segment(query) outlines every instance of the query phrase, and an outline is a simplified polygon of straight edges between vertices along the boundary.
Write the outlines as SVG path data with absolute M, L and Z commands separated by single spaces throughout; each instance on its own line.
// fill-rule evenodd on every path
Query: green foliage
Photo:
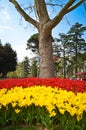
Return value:
M 56 42 L 54 44 L 54 49 L 56 56 L 57 54 L 57 59 L 58 59 L 55 64 L 56 64 L 57 64 L 58 67 L 56 67 L 56 65 L 54 66 L 58 69 L 56 71 L 58 72 L 60 70 L 64 76 L 65 77 L 69 76 L 69 77 L 74 74 L 78 72 L 76 71 L 80 71 L 83 70 L 84 66 L 85 66 L 86 58 L 85 59 L 86 55 L 85 57 L 86 46 L 86 42 L 83 36 L 84 35 L 84 31 L 86 31 L 86 27 L 81 24 L 77 23 L 76 23 L 69 29 L 68 33 L 64 34 L 65 33 L 61 33 L 59 34 L 59 38 L 56 38 L 55 40 Z M 63 68 L 63 72 L 62 72 L 60 68 Z
M 58 111 L 58 107 L 56 110 L 56 115 L 54 117 L 50 117 L 50 115 L 46 108 L 44 107 L 36 106 L 33 104 L 28 107 L 25 107 L 19 108 L 16 106 L 17 107 L 12 107 L 12 106 L 10 103 L 6 109 L 4 106 L 0 109 L 0 128 L 1 126 L 0 130 L 9 130 L 13 129 L 18 130 L 39 130 L 35 127 L 38 123 L 42 128 L 44 127 L 48 129 L 49 130 L 54 130 L 56 128 L 60 128 L 60 130 L 84 130 L 86 129 L 86 125 L 85 121 L 86 117 L 86 113 L 84 112 L 82 116 L 82 119 L 79 121 L 76 120 L 76 114 L 75 116 L 71 116 L 68 112 L 66 112 L 63 114 L 62 114 Z M 16 114 L 15 109 L 19 109 L 21 111 L 17 113 Z M 5 127 L 7 128 L 4 128 Z
M 25 57 L 24 61 L 22 62 L 23 72 L 23 77 L 28 77 L 30 73 L 30 66 L 28 57 Z
M 86 119 L 86 113 L 84 112 L 82 116 L 82 119 L 79 121 L 76 120 L 76 115 L 72 116 L 67 112 L 63 113 L 65 114 L 60 114 L 59 110 L 58 109 L 57 107 L 56 112 L 57 113 L 56 116 L 53 117 L 53 124 L 60 128 L 60 130 L 85 130 L 86 128 L 85 117 Z
M 20 112 L 18 113 L 15 112 L 15 109 L 17 109 L 17 107 L 12 107 L 11 103 L 10 105 L 9 103 L 8 108 L 7 110 L 5 107 L 2 107 L 2 109 L 0 109 L 0 126 L 6 126 L 8 123 L 8 125 L 10 124 L 12 126 L 19 126 L 20 124 L 32 126 L 37 124 L 38 123 L 42 125 L 40 126 L 43 126 L 47 128 L 49 128 L 49 130 L 54 130 L 50 128 L 53 127 L 52 123 L 51 118 L 48 111 L 47 111 L 45 107 L 41 107 L 37 106 L 37 108 L 34 104 L 30 105 L 32 106 L 19 108 L 20 110 Z
M 33 59 L 31 67 L 31 76 L 36 77 L 38 76 L 38 71 L 37 60 L 35 59 Z
M 39 42 L 38 35 L 40 34 L 37 33 L 33 35 L 27 40 L 27 49 L 31 49 L 33 51 L 31 52 L 35 52 L 38 53 L 39 47 Z
M 79 55 L 85 52 L 86 50 L 85 51 L 86 47 L 86 43 L 83 37 L 84 31 L 86 31 L 86 26 L 83 26 L 83 25 L 79 23 L 74 23 L 76 24 L 72 26 L 68 32 L 69 39 L 68 40 L 68 46 L 70 47 L 70 51 L 69 49 L 71 55 L 74 57 L 73 60 L 73 65 L 75 68 L 75 73 L 79 72 L 78 71 L 79 66 L 81 66 L 79 63 L 80 59 Z
M 79 23 L 76 23 L 73 25 L 72 26 L 68 32 L 67 35 L 68 33 L 68 44 L 70 47 L 70 54 L 77 55 L 77 53 L 80 53 L 85 52 L 86 47 L 86 43 L 84 38 L 83 37 L 84 31 L 86 31 L 86 27 Z
M 16 70 L 11 72 L 9 72 L 7 73 L 7 77 L 13 78 L 17 77 L 21 78 L 19 77 L 23 77 L 23 71 L 22 66 L 22 62 L 18 62 L 20 63 L 17 63 Z
M 16 70 L 17 60 L 17 55 L 15 51 L 14 51 L 9 43 L 7 43 L 4 45 L 0 44 L 0 72 L 1 78 L 5 77 L 6 76 L 8 72 L 15 71 Z

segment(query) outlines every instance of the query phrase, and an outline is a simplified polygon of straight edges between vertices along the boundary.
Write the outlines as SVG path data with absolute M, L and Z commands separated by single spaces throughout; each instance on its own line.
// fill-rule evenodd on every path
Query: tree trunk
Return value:
M 40 76 L 41 78 L 45 78 L 54 77 L 54 71 L 52 55 L 52 46 L 51 37 L 51 33 L 50 29 L 51 31 L 55 26 L 59 24 L 62 19 L 66 14 L 70 12 L 76 8 L 84 2 L 84 0 L 79 0 L 79 2 L 75 2 L 75 0 L 70 0 L 67 2 L 65 2 L 65 4 L 62 8 L 52 20 L 50 20 L 48 13 L 48 12 L 45 0 L 34 0 L 33 2 L 35 6 L 34 6 L 36 11 L 35 14 L 37 14 L 36 20 L 31 17 L 30 17 L 20 5 L 17 1 L 18 0 L 8 0 L 11 2 L 15 5 L 15 7 L 20 14 L 22 15 L 25 20 L 35 26 L 39 31 L 39 47 L 40 59 L 41 57 L 40 62 Z M 32 7 L 28 5 L 27 7 L 28 7 Z M 27 8 L 29 9 L 31 8 Z
M 44 78 L 49 78 L 54 77 L 54 71 L 53 58 L 53 54 L 52 43 L 51 36 L 51 32 L 46 32 L 43 30 L 42 29 L 39 33 L 39 47 L 40 61 L 40 73 L 39 77 Z

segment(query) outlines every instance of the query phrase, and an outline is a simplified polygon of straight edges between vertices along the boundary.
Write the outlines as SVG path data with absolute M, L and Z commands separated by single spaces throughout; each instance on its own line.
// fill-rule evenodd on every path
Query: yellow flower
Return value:
M 77 121 L 81 121 L 80 120 L 82 117 L 82 115 L 78 115 L 77 117 Z
M 18 113 L 21 111 L 19 109 L 15 109 L 15 112 Z
M 64 114 L 65 110 L 60 108 L 59 110 L 61 114 Z
M 53 110 L 50 114 L 50 117 L 52 117 L 56 115 L 56 114 Z
M 0 109 L 2 109 L 2 106 L 6 107 L 10 105 L 8 104 L 12 104 L 12 107 L 15 107 L 16 105 L 21 108 L 24 107 L 28 107 L 32 104 L 36 105 L 34 106 L 38 106 L 43 107 L 44 105 L 49 112 L 51 117 L 52 116 L 56 116 L 54 115 L 56 114 L 54 110 L 57 109 L 59 110 L 61 114 L 65 114 L 64 113 L 66 110 L 72 116 L 76 115 L 77 116 L 77 120 L 80 120 L 84 111 L 86 112 L 86 92 L 82 93 L 77 93 L 77 95 L 70 91 L 68 91 L 56 88 L 57 87 L 53 88 L 49 86 L 50 87 L 42 86 L 35 86 L 24 88 L 21 86 L 22 87 L 17 87 L 17 86 L 13 88 L 8 90 L 6 89 L 0 89 Z M 18 113 L 21 111 L 18 109 L 16 109 L 15 112 Z M 8 108 L 9 110 L 9 107 Z
M 17 103 L 13 102 L 12 105 L 12 107 L 15 107 Z

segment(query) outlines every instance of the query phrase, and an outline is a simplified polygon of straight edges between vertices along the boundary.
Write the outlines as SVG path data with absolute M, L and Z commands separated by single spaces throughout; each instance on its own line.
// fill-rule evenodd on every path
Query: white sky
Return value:
M 30 37 L 32 35 L 38 32 L 37 31 L 37 30 L 28 23 L 24 21 L 23 17 L 21 21 L 21 17 L 18 13 L 13 5 L 7 0 L 1 0 L 0 3 L 0 38 L 2 42 L 2 44 L 4 44 L 8 42 L 9 42 L 14 50 L 16 50 L 17 53 L 18 61 L 22 61 L 23 60 L 25 56 L 32 57 L 35 55 L 29 50 L 26 50 L 26 47 L 27 41 Z M 67 15 L 67 20 L 69 20 L 70 24 L 70 26 L 66 20 L 66 18 L 54 29 L 52 33 L 53 35 L 53 37 L 58 37 L 59 32 L 60 33 L 64 33 L 67 32 L 72 25 L 76 23 L 74 22 L 78 22 L 86 26 L 86 13 L 82 8 L 78 8 L 78 9 Z M 29 26 L 28 27 L 28 28 L 25 27 Z

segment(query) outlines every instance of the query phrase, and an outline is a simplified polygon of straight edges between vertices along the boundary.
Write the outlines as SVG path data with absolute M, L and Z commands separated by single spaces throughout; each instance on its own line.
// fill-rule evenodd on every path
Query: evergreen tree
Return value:
M 83 24 L 75 23 L 76 24 L 72 26 L 68 32 L 69 39 L 68 42 L 68 46 L 70 46 L 70 50 L 69 50 L 71 55 L 74 56 L 74 60 L 75 59 L 73 63 L 75 67 L 75 73 L 79 72 L 78 71 L 79 61 L 79 53 L 84 53 L 86 50 L 86 44 L 85 39 L 81 36 L 83 36 L 84 31 L 86 31 L 86 26 L 81 25 Z
M 9 43 L 7 43 L 4 45 L 0 44 L 0 77 L 2 78 L 6 77 L 7 73 L 13 71 L 17 70 L 16 69 L 17 61 L 17 56 L 16 51 L 14 51 Z
M 64 78 L 66 78 L 67 64 L 69 61 L 69 52 L 68 39 L 68 35 L 63 33 L 60 33 L 59 36 L 59 38 L 56 38 L 56 43 L 54 49 L 55 47 L 55 53 L 56 53 L 58 58 L 60 59 L 58 63 L 60 63 L 58 65 L 63 68 L 63 72 Z M 63 65 L 60 65 L 61 64 Z
M 36 58 L 34 58 L 31 65 L 31 76 L 34 77 L 38 77 L 38 69 L 37 62 Z
M 67 73 L 69 76 L 76 73 L 80 70 L 86 61 L 86 60 L 85 58 L 82 62 L 83 57 L 82 59 L 82 53 L 83 55 L 86 53 L 84 53 L 86 50 L 86 44 L 85 40 L 82 36 L 84 35 L 84 31 L 86 30 L 86 27 L 81 24 L 77 23 L 74 24 L 76 25 L 73 25 L 70 29 L 67 34 L 61 33 L 59 34 L 59 38 L 56 38 L 54 45 L 54 50 L 56 55 L 57 54 L 58 59 L 62 59 L 57 61 L 61 61 L 57 63 L 62 64 L 63 64 L 63 73 L 65 79 Z M 63 63 L 62 61 L 63 58 Z M 74 71 L 75 68 L 75 73 Z
M 28 57 L 25 57 L 23 63 L 22 61 L 23 71 L 23 77 L 29 77 L 30 73 L 30 66 Z

